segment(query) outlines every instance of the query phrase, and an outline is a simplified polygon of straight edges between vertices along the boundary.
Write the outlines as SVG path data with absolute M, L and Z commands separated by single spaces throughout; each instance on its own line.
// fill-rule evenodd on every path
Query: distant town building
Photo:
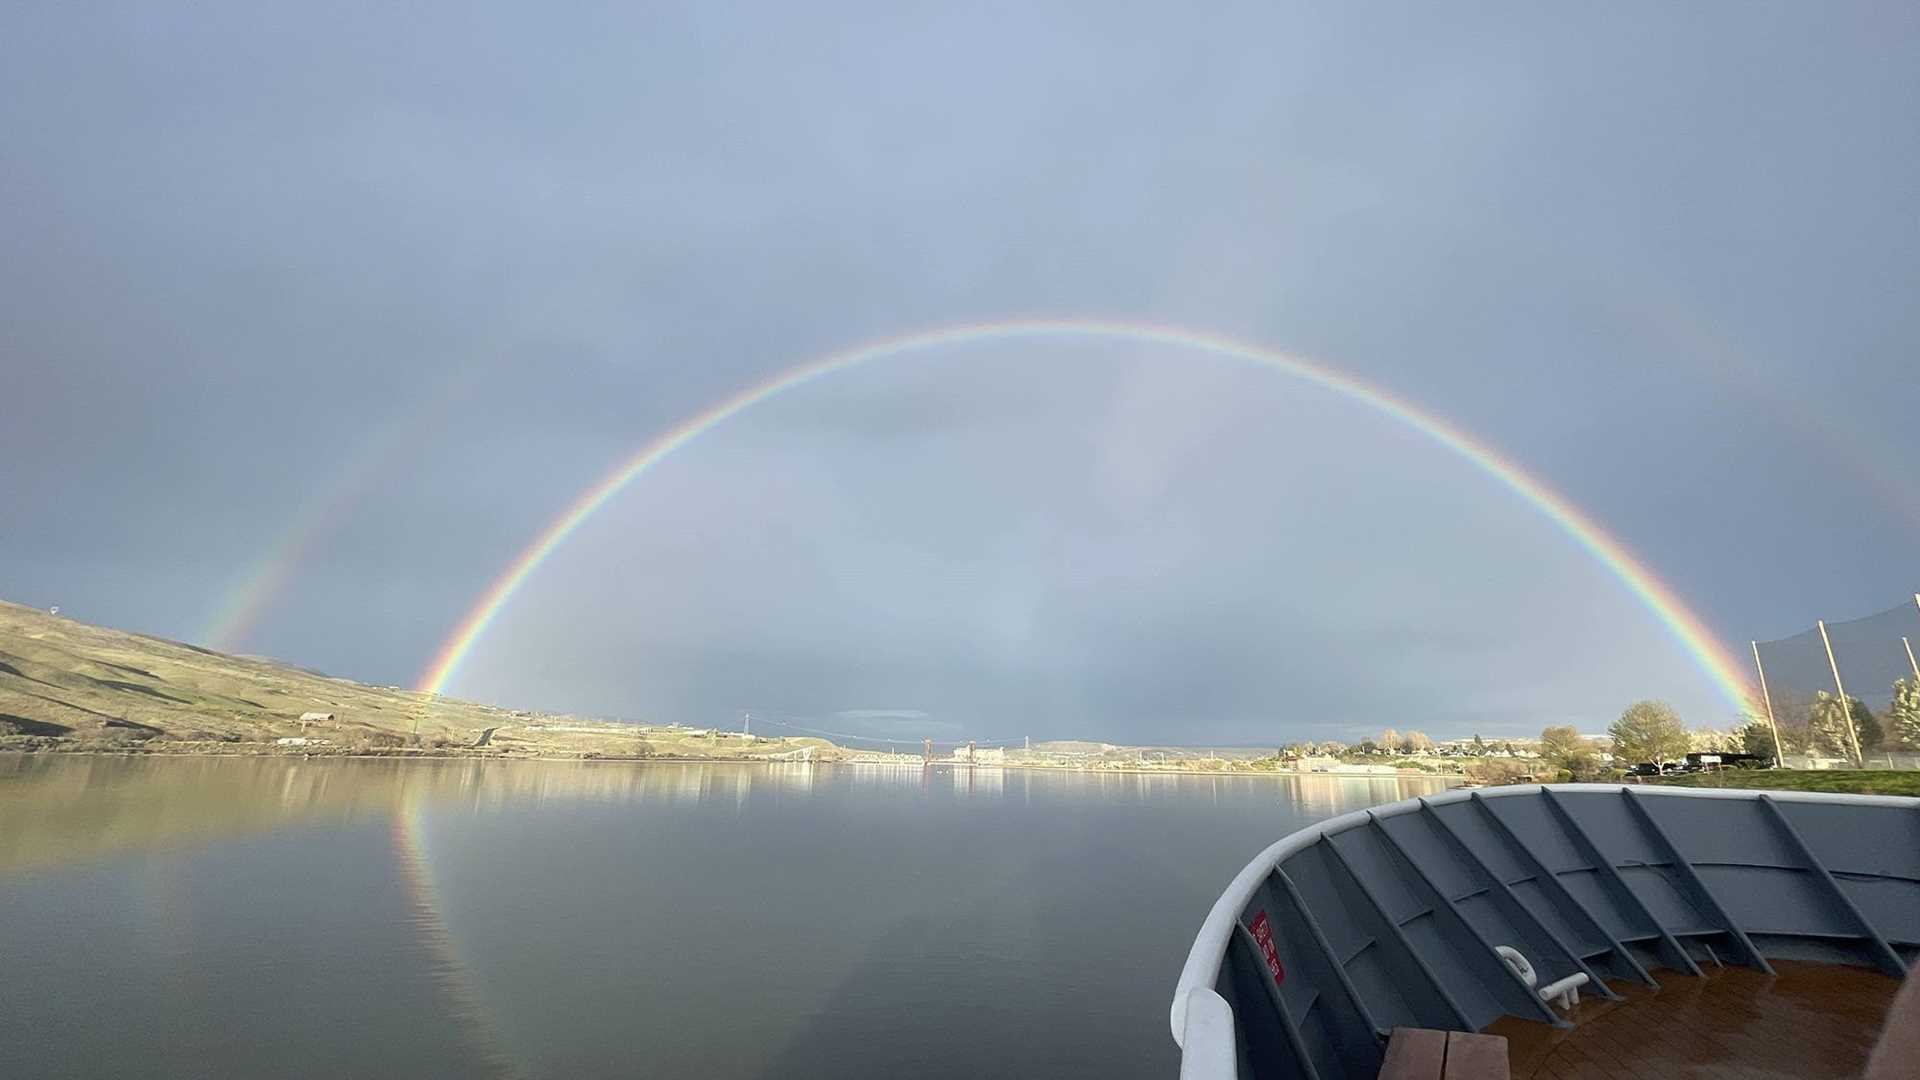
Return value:
M 1002 747 L 981 748 L 971 741 L 963 746 L 956 746 L 951 758 L 953 762 L 964 764 L 982 764 L 1001 765 L 1005 763 L 1008 752 Z

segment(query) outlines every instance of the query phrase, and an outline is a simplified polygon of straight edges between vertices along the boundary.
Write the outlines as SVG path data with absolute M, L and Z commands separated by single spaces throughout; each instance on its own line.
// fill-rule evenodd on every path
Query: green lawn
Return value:
M 1920 770 L 1796 770 L 1776 769 L 1762 770 L 1728 769 L 1712 773 L 1699 773 L 1665 779 L 1657 782 L 1677 786 L 1783 790 L 1920 796 Z

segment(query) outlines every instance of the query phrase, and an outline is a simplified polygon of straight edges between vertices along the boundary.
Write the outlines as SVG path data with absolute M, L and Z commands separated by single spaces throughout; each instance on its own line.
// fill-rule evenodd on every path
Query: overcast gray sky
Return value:
M 1376 382 L 1475 433 L 1565 493 L 1632 548 L 1734 646 L 1892 605 L 1918 584 L 1920 224 L 1920 10 L 1910 4 L 1440 5 L 626 5 L 6 5 L 0 16 L 0 596 L 110 624 L 272 655 L 374 682 L 411 682 L 485 584 L 584 487 L 650 438 L 733 391 L 825 351 L 930 326 L 1037 314 L 1158 321 L 1260 341 Z M 841 732 L 1254 743 L 1397 728 L 1520 735 L 1557 721 L 1596 731 L 1636 697 L 1665 696 L 1696 723 L 1731 720 L 1710 683 L 1624 587 L 1515 495 L 1402 425 L 1310 386 L 1177 348 L 1003 341 L 877 364 L 806 385 L 709 432 L 625 492 L 530 579 L 450 688 L 488 701 L 706 724 L 754 711 Z M 251 621 L 225 618 L 280 551 L 295 553 Z

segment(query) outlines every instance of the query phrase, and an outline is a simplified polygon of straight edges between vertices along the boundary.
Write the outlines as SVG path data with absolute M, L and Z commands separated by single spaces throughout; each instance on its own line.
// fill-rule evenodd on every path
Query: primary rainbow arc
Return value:
M 776 374 L 712 405 L 651 440 L 579 495 L 497 576 L 441 645 L 417 684 L 422 692 L 442 694 L 470 652 L 525 582 L 575 531 L 633 481 L 707 431 L 751 407 L 818 378 L 875 361 L 955 346 L 1021 339 L 1071 338 L 1165 345 L 1236 359 L 1304 380 L 1370 406 L 1435 440 L 1523 498 L 1620 580 L 1663 625 L 1713 683 L 1736 714 L 1746 710 L 1747 687 L 1742 667 L 1697 614 L 1622 544 L 1564 496 L 1486 443 L 1443 419 L 1356 377 L 1289 355 L 1220 336 L 1160 325 L 1101 320 L 1033 319 L 953 326 L 889 338 L 827 355 Z

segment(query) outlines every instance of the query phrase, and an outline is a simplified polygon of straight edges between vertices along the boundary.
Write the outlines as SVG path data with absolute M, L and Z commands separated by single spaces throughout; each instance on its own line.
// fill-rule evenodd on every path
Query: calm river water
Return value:
M 0 757 L 0 1076 L 656 1076 L 719 1077 L 1174 1076 L 1178 1059 L 1165 1019 L 1172 987 L 1196 926 L 1231 875 L 1265 844 L 1314 819 L 1439 789 L 1432 781 L 1384 778 L 1212 778 L 866 766 Z

